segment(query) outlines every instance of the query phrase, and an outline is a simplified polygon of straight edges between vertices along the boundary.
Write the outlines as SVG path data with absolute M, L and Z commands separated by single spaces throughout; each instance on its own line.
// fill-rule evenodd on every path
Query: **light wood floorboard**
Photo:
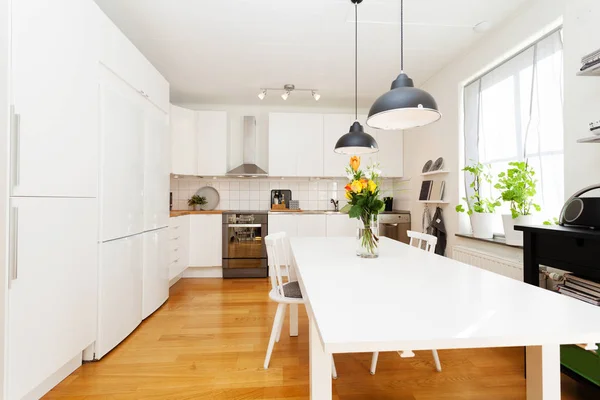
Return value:
M 222 400 L 278 399 L 293 400 L 308 399 L 309 388 L 308 359 L 308 323 L 305 309 L 300 306 L 299 337 L 289 337 L 289 324 L 286 320 L 280 343 L 276 344 L 269 369 L 265 371 L 262 367 L 276 306 L 268 298 L 269 282 L 265 280 L 182 279 L 172 287 L 169 301 L 113 351 L 98 362 L 85 364 L 46 395 L 45 399 L 93 400 L 100 399 L 126 400 L 131 399 L 208 399 Z M 339 379 L 333 383 L 335 400 L 462 400 L 525 399 L 525 381 L 523 377 L 523 348 L 500 349 L 444 350 L 439 352 L 444 372 L 436 373 L 430 352 L 416 352 L 416 358 L 402 359 L 395 353 L 381 353 L 375 377 L 369 374 L 371 354 L 344 354 L 335 356 Z M 600 392 L 563 376 L 563 400 L 600 399 Z

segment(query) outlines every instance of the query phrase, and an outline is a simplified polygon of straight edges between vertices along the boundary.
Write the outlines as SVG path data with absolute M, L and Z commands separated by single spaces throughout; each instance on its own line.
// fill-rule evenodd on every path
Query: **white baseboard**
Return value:
M 223 272 L 222 267 L 188 267 L 183 273 L 183 278 L 223 278 Z
M 176 283 L 182 278 L 185 271 L 179 274 L 171 279 L 170 279 L 169 283 L 169 287 L 171 287 Z
M 23 400 L 37 400 L 41 398 L 63 380 L 82 365 L 82 354 L 78 353 L 74 358 L 69 361 L 62 367 L 52 375 L 25 396 L 24 395 Z

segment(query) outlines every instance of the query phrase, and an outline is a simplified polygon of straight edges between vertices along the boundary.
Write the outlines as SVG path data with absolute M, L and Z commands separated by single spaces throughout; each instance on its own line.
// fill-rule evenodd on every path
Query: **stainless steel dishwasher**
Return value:
M 411 222 L 410 213 L 406 212 L 394 212 L 390 213 L 379 214 L 379 224 L 380 236 L 384 236 L 408 244 L 409 242 L 407 231 L 411 229 Z

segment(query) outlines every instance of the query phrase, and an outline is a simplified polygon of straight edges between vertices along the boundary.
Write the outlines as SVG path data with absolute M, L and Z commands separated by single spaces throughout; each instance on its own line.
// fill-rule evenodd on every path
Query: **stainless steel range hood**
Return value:
M 243 164 L 227 172 L 227 175 L 249 177 L 265 177 L 269 174 L 256 165 L 256 151 L 257 145 L 256 122 L 256 118 L 253 116 L 243 116 L 243 127 Z

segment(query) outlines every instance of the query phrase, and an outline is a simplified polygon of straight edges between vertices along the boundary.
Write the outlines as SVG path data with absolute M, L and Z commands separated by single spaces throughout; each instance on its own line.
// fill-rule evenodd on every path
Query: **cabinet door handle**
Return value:
M 11 222 L 11 232 L 10 263 L 10 281 L 15 281 L 18 277 L 18 238 L 19 234 L 18 225 L 19 213 L 17 207 L 11 207 L 10 224 Z
M 179 236 L 178 236 L 174 238 L 171 238 L 171 240 L 177 240 L 181 237 Z
M 11 191 L 15 187 L 19 185 L 20 177 L 20 130 L 21 120 L 20 115 L 15 112 L 15 106 L 11 105 L 10 113 L 11 135 L 11 181 L 12 179 Z

